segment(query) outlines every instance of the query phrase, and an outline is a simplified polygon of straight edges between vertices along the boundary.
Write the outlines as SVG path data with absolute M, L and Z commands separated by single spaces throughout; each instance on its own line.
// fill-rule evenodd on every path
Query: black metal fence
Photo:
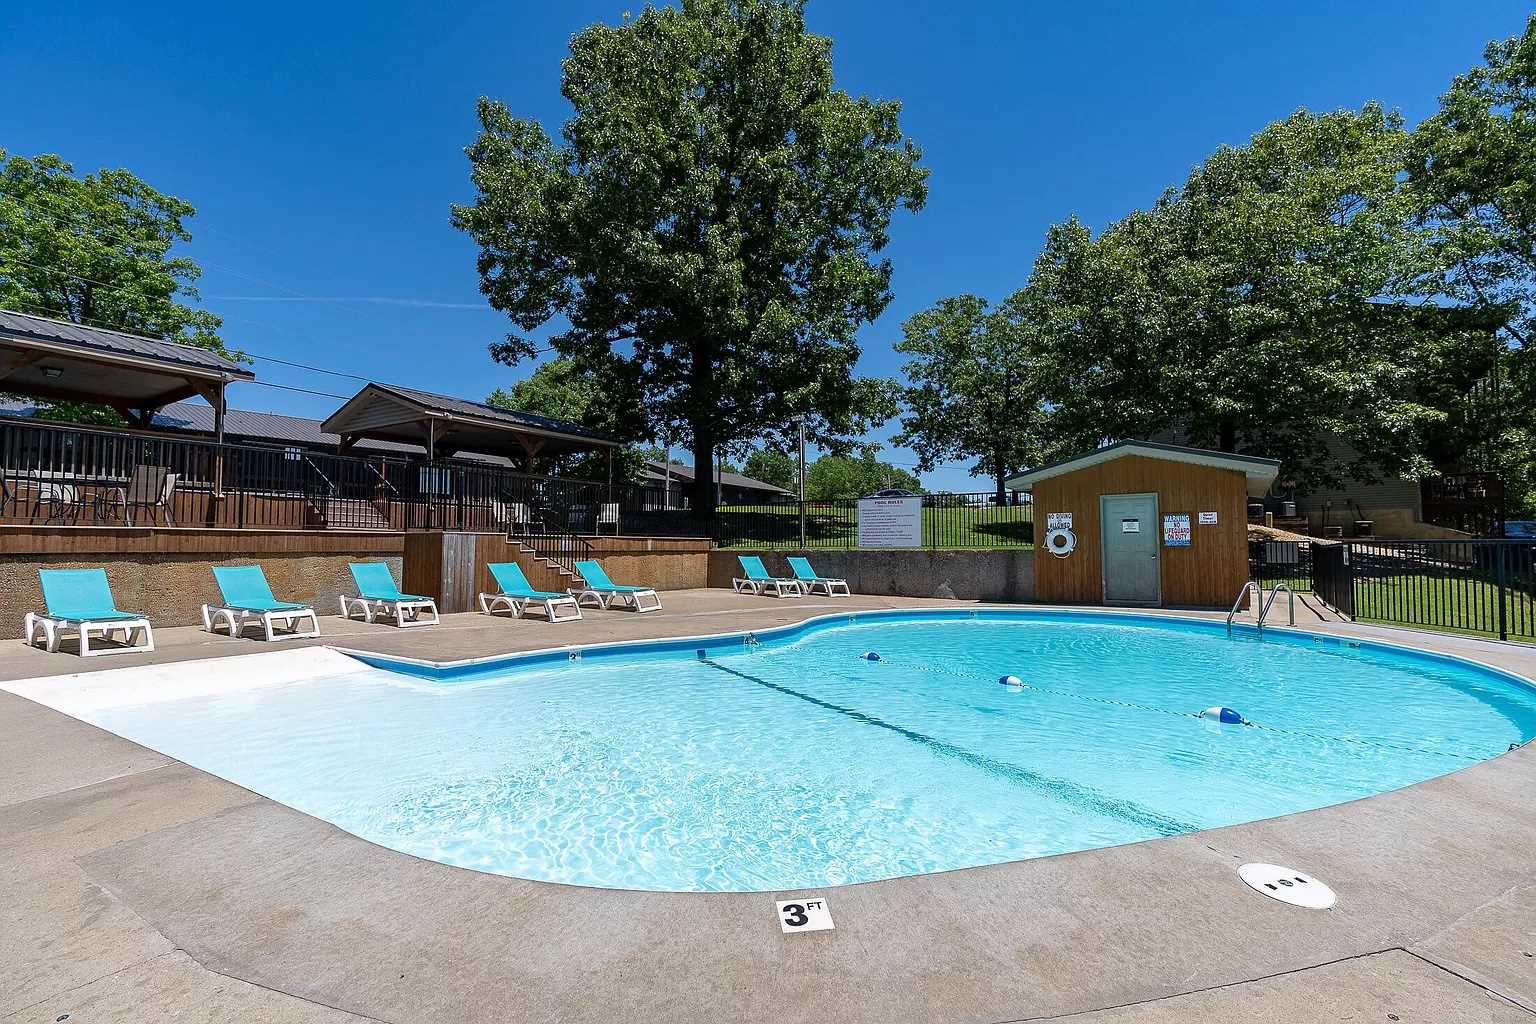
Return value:
M 1380 622 L 1536 642 L 1536 542 L 1529 540 L 1381 540 L 1344 542 L 1272 541 L 1250 543 L 1250 567 L 1253 578 L 1266 588 L 1284 580 L 1296 590 L 1305 585 L 1329 605 L 1359 621 Z
M 1025 501 L 997 504 L 993 492 L 977 493 L 939 493 L 922 495 L 923 513 L 922 541 L 926 548 L 972 548 L 1027 547 L 1033 544 L 1033 506 Z M 721 505 L 715 520 L 714 540 L 719 547 L 800 548 L 802 503 L 791 501 L 769 504 Z M 805 548 L 850 549 L 859 546 L 859 503 L 857 499 L 803 502 Z
M 708 529 L 684 509 L 672 508 L 660 488 L 530 475 L 500 465 L 459 460 L 412 460 L 392 455 L 340 455 L 300 446 L 219 445 L 195 438 L 0 419 L 0 520 L 16 523 L 87 526 L 157 524 L 245 529 L 486 530 L 538 537 L 552 544 L 556 538 L 606 532 L 708 536 Z

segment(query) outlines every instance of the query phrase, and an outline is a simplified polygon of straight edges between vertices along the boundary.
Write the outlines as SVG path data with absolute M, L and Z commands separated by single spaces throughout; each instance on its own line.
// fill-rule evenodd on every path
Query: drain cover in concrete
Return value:
M 1239 868 L 1240 877 L 1250 887 L 1261 894 L 1298 907 L 1321 910 L 1330 908 L 1336 903 L 1336 894 L 1330 887 L 1305 873 L 1286 867 L 1262 863 L 1248 863 Z

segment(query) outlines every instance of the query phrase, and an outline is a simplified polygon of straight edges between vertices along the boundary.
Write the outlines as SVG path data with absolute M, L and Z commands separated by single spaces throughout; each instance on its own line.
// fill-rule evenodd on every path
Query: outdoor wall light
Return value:
M 57 379 L 61 377 L 63 373 L 62 368 L 54 367 L 43 367 L 42 372 L 45 377 L 52 379 Z

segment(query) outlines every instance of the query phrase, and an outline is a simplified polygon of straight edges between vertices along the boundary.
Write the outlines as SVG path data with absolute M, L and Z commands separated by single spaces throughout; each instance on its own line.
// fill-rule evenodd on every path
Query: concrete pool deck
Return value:
M 581 888 L 482 874 L 390 852 L 320 821 L 18 696 L 0 691 L 0 1022 L 275 1021 L 845 1021 L 894 1022 L 1068 1020 L 1088 1024 L 1128 1021 L 1532 1021 L 1536 1002 L 1536 744 L 1399 791 L 1291 816 L 1131 845 L 826 890 L 836 931 L 783 936 L 772 910 L 776 894 L 671 894 Z M 566 644 L 766 628 L 830 611 L 968 604 L 898 599 L 780 601 L 693 590 L 663 594 L 663 613 L 592 612 L 576 625 L 447 616 L 442 627 L 404 630 L 324 618 L 324 644 L 439 661 Z M 255 653 L 265 647 L 185 628 L 158 630 L 156 653 L 86 660 L 0 644 L 0 681 Z M 1328 621 L 1301 606 L 1297 626 L 1426 646 L 1536 676 L 1536 648 Z M 1249 860 L 1287 864 L 1322 878 L 1340 893 L 1333 911 L 1307 912 L 1260 897 L 1238 882 L 1236 866 Z

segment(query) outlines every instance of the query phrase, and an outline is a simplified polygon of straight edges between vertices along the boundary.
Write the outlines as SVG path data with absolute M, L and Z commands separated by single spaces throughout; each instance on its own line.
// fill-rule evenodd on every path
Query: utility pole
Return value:
M 805 418 L 802 414 L 793 417 L 798 429 L 798 488 L 799 510 L 799 545 L 801 550 L 806 550 L 806 468 L 805 457 L 806 451 Z

